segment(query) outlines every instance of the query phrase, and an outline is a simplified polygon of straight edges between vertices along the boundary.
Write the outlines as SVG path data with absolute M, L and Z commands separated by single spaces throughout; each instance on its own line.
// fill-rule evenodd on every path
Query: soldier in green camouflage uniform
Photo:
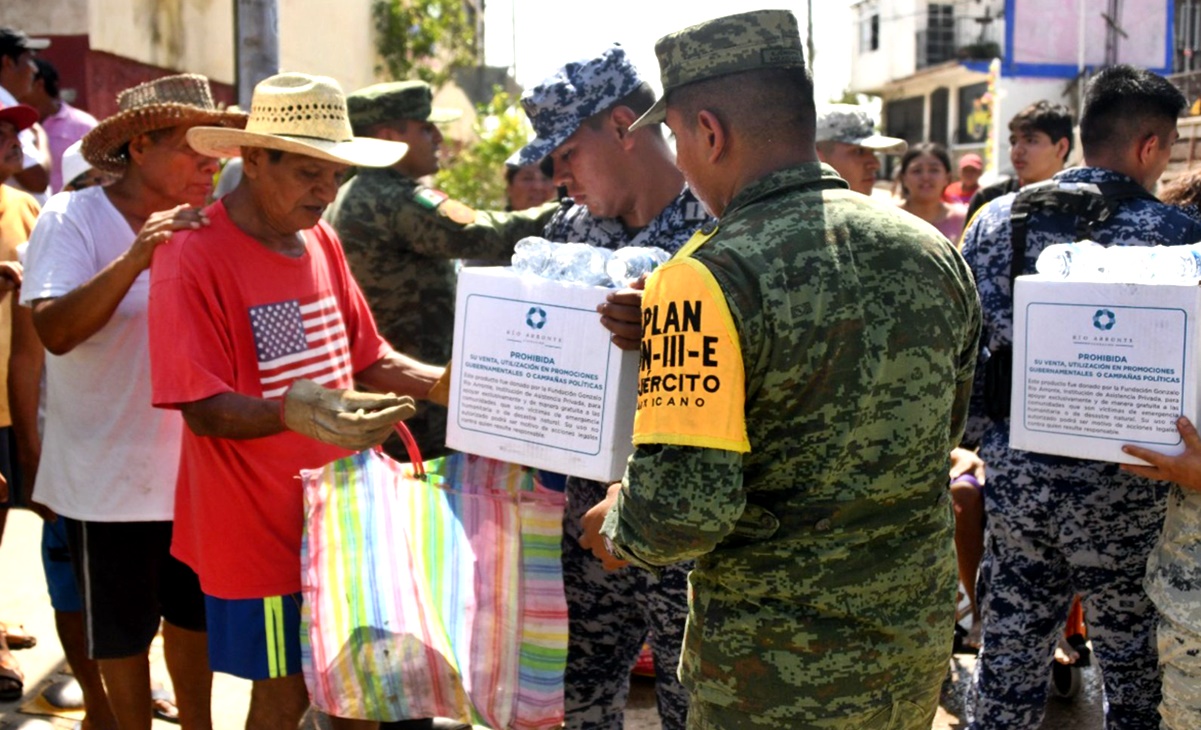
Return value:
M 430 87 L 420 80 L 376 84 L 347 96 L 348 111 L 357 136 L 369 136 L 408 143 L 410 150 L 393 168 L 365 168 L 343 186 L 326 216 L 341 238 L 348 262 L 369 303 L 383 337 L 424 362 L 446 363 L 451 357 L 456 279 L 456 258 L 504 259 L 511 255 L 513 242 L 529 235 L 538 235 L 559 206 L 552 204 L 530 211 L 503 213 L 476 211 L 442 192 L 422 185 L 417 178 L 437 172 L 437 148 L 443 138 L 436 125 L 457 118 L 458 111 L 432 108 Z M 446 410 L 424 401 L 415 417 L 406 422 L 426 458 L 445 452 Z M 395 437 L 384 446 L 397 459 L 409 459 Z
M 1148 462 L 1151 466 L 1123 465 L 1124 470 L 1152 479 L 1164 479 L 1176 483 L 1169 494 L 1162 532 L 1149 557 L 1145 587 L 1160 613 L 1157 634 L 1159 663 L 1162 676 L 1162 701 L 1158 708 L 1163 730 L 1194 730 L 1201 727 L 1201 437 L 1192 423 L 1182 415 L 1177 425 L 1185 447 L 1185 452 L 1174 456 L 1162 455 L 1140 446 L 1125 446 L 1125 451 Z
M 603 561 L 618 558 L 647 567 L 696 558 L 680 677 L 690 693 L 689 728 L 930 728 L 951 651 L 955 574 L 947 480 L 949 450 L 960 442 L 981 326 L 974 283 L 962 258 L 933 227 L 846 189 L 846 183 L 815 158 L 812 86 L 804 67 L 796 20 L 788 11 L 759 11 L 718 19 L 669 35 L 656 44 L 666 97 L 638 122 L 665 120 L 677 137 L 677 163 L 694 190 L 718 219 L 650 277 L 643 298 L 643 341 L 635 445 L 624 480 L 586 518 L 586 542 Z

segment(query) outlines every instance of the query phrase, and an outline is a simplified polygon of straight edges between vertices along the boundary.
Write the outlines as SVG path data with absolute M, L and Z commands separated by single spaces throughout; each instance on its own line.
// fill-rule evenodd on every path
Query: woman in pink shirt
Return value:
M 951 162 L 946 149 L 940 145 L 932 143 L 923 143 L 910 147 L 902 158 L 899 176 L 904 199 L 901 208 L 933 225 L 951 241 L 957 245 L 965 225 L 966 207 L 962 204 L 945 202 L 942 197 L 944 190 L 950 182 Z

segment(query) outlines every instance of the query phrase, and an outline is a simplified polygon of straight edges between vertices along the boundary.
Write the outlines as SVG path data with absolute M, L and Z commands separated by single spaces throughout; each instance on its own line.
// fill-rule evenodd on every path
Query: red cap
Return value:
M 29 128 L 39 120 L 40 116 L 36 109 L 30 106 L 23 104 L 19 104 L 7 106 L 0 105 L 0 121 L 12 123 L 20 131 Z
M 961 157 L 958 164 L 959 169 L 972 168 L 979 170 L 983 170 L 983 161 L 979 154 L 969 153 Z

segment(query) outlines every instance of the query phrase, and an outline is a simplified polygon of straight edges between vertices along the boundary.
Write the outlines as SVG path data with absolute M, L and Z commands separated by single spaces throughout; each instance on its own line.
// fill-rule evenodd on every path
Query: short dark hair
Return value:
M 814 144 L 816 117 L 812 78 L 805 67 L 760 69 L 740 72 L 703 80 L 672 90 L 668 96 L 669 106 L 678 109 L 691 125 L 701 110 L 707 110 L 716 115 L 723 124 L 739 129 L 741 133 L 764 139 L 780 139 L 783 134 L 794 144 Z
M 1086 156 L 1100 152 L 1108 147 L 1125 147 L 1152 134 L 1160 135 L 1162 143 L 1166 144 L 1164 127 L 1175 127 L 1176 120 L 1187 105 L 1186 99 L 1178 89 L 1163 77 L 1144 69 L 1123 64 L 1105 68 L 1094 77 L 1087 86 L 1080 122 L 1081 143 Z
M 1016 133 L 1035 131 L 1046 133 L 1053 143 L 1066 138 L 1068 142 L 1067 150 L 1064 156 L 1065 160 L 1070 155 L 1074 145 L 1073 120 L 1071 111 L 1064 104 L 1058 104 L 1045 100 L 1040 100 L 1028 106 L 1016 114 L 1009 122 L 1009 131 Z
M 600 130 L 606 117 L 616 108 L 620 106 L 629 107 L 639 118 L 654 105 L 657 98 L 653 89 L 647 82 L 642 82 L 639 86 L 603 110 L 594 114 L 584 121 L 593 131 Z
M 59 83 L 60 79 L 58 71 L 50 62 L 39 56 L 35 56 L 34 61 L 37 68 L 35 75 L 35 80 L 41 80 L 46 94 L 52 98 L 57 99 L 60 94 L 60 88 Z

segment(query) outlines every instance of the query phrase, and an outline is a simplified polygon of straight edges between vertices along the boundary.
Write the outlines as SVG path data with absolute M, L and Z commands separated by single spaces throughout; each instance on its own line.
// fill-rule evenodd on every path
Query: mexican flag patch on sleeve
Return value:
M 414 194 L 414 199 L 423 207 L 429 210 L 434 210 L 445 201 L 449 199 L 448 195 L 436 189 L 421 187 L 416 190 Z

